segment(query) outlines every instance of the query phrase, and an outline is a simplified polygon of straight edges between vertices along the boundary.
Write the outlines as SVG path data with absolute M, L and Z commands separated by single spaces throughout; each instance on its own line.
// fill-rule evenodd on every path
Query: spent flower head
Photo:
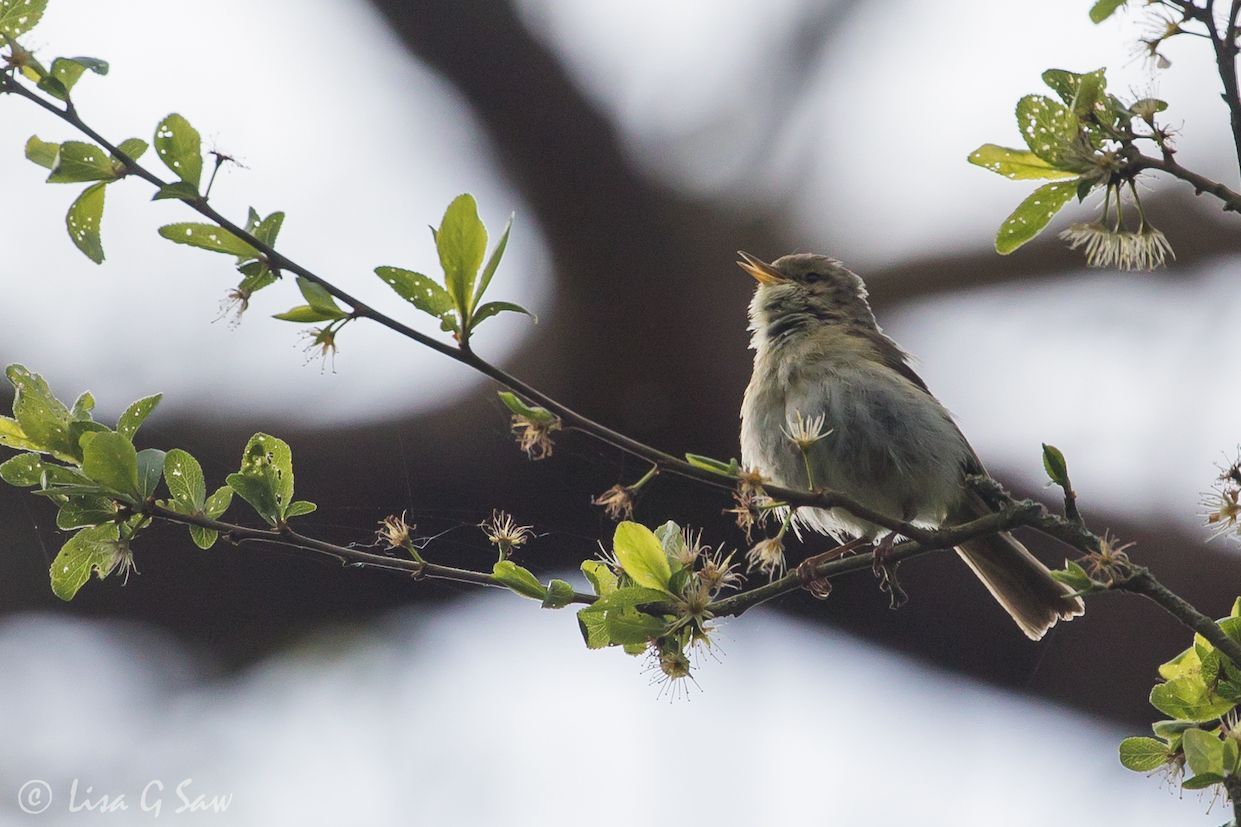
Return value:
M 747 569 L 751 571 L 757 570 L 772 580 L 784 574 L 786 567 L 785 555 L 783 543 L 783 533 L 773 537 L 764 539 L 753 545 L 746 555 Z
M 512 433 L 516 436 L 519 447 L 532 460 L 543 460 L 553 455 L 554 446 L 550 434 L 561 429 L 561 421 L 558 417 L 547 420 L 542 420 L 515 413 L 512 417 L 511 427 Z
M 632 518 L 634 513 L 634 498 L 630 487 L 618 484 L 592 499 L 592 505 L 603 507 L 608 517 L 613 520 L 627 520 Z
M 722 546 L 710 554 L 702 555 L 702 564 L 697 574 L 698 578 L 712 590 L 713 594 L 727 588 L 739 589 L 745 580 L 740 573 L 737 565 L 732 563 L 733 551 L 725 555 Z
M 1116 581 L 1129 577 L 1133 571 L 1133 566 L 1127 551 L 1134 546 L 1134 542 L 1120 543 L 1116 537 L 1106 533 L 1100 539 L 1098 550 L 1089 553 L 1078 562 L 1084 567 L 1092 579 L 1099 580 L 1109 585 Z
M 377 541 L 384 544 L 387 549 L 407 548 L 410 544 L 411 534 L 415 526 L 407 523 L 405 517 L 407 512 L 403 511 L 401 515 L 389 515 L 379 522 L 379 527 L 376 533 Z
M 501 510 L 494 510 L 489 520 L 484 521 L 478 525 L 487 536 L 491 544 L 496 546 L 502 558 L 507 558 L 513 555 L 514 550 L 525 544 L 532 535 L 532 527 L 518 525 L 512 516 Z

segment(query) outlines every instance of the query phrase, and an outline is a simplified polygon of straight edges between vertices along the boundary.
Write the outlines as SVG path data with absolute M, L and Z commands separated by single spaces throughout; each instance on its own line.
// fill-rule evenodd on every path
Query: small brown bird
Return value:
M 963 482 L 966 475 L 985 473 L 983 466 L 949 414 L 907 362 L 908 357 L 876 324 L 862 279 L 829 257 L 807 254 L 787 255 L 769 264 L 744 252 L 738 265 L 759 282 L 749 312 L 755 368 L 742 405 L 741 446 L 743 463 L 777 484 L 792 488 L 816 487 L 837 491 L 873 511 L 920 526 L 939 527 L 961 524 L 991 512 L 982 499 Z M 971 540 L 955 549 L 1027 636 L 1038 641 L 1059 618 L 1067 620 L 1084 612 L 1084 604 L 1018 541 L 1004 533 Z M 889 530 L 838 509 L 800 509 L 798 523 L 841 540 L 851 537 L 892 542 Z M 806 422 L 830 428 L 826 435 L 814 426 L 807 432 Z M 800 447 L 792 437 L 800 430 L 803 438 Z

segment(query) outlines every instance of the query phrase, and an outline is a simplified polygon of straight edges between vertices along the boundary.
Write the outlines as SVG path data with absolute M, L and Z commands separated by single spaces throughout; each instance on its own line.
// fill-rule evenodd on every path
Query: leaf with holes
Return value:
M 66 228 L 75 246 L 93 262 L 100 264 L 104 261 L 105 255 L 102 246 L 100 230 L 105 203 L 105 191 L 107 182 L 102 181 L 86 188 L 70 207 L 66 215 Z
M 69 436 L 70 411 L 51 392 L 45 380 L 39 375 L 31 372 L 22 365 L 14 364 L 6 368 L 6 375 L 16 390 L 13 406 L 14 415 L 27 441 L 38 446 L 37 450 L 48 453 L 63 461 L 74 462 L 80 458 L 80 447 Z
M 294 481 L 290 448 L 284 441 L 265 433 L 258 433 L 252 437 L 245 448 L 240 471 L 227 477 L 228 485 L 254 508 L 256 512 L 268 522 L 274 525 L 283 520 L 287 513 L 294 489 Z
M 50 183 L 74 183 L 98 181 L 114 181 L 120 177 L 123 170 L 119 170 L 116 163 L 105 150 L 93 144 L 77 141 L 68 141 L 61 144 L 57 158 L 46 181 Z
M 159 235 L 174 242 L 212 251 L 250 259 L 259 257 L 259 253 L 249 243 L 227 230 L 212 224 L 186 222 L 167 225 L 159 228 Z
M 107 75 L 110 65 L 105 61 L 90 57 L 60 58 L 54 59 L 51 65 L 50 73 L 39 82 L 39 87 L 62 100 L 68 100 L 69 94 L 83 74 L 88 69 L 99 75 Z
M 167 116 L 157 127 L 153 141 L 157 154 L 167 167 L 183 181 L 197 190 L 200 184 L 202 169 L 201 138 L 197 130 L 181 115 L 174 113 Z
M 984 144 L 968 156 L 968 161 L 1012 180 L 1039 179 L 1058 179 L 1074 177 L 1075 173 L 1053 167 L 1033 152 L 999 146 L 994 144 Z
M 1024 200 L 1002 224 L 995 241 L 995 249 L 1002 255 L 1009 254 L 1036 236 L 1075 195 L 1077 187 L 1077 180 L 1046 184 L 1040 187 Z
M 140 427 L 155 409 L 162 399 L 162 394 L 155 394 L 140 399 L 134 402 L 124 410 L 118 419 L 116 431 L 131 441 Z
M 50 567 L 50 576 L 52 589 L 56 596 L 65 601 L 70 601 L 94 573 L 102 580 L 114 571 L 128 553 L 127 545 L 119 539 L 119 527 L 113 523 L 82 529 L 63 545 Z
M 1091 166 L 1077 158 L 1077 151 L 1073 143 L 1078 134 L 1079 126 L 1077 117 L 1064 105 L 1045 96 L 1037 95 L 1027 95 L 1020 100 L 1016 109 L 1016 116 L 1022 136 L 1033 153 L 1053 167 L 1083 172 Z
M 13 39 L 31 30 L 40 20 L 47 6 L 47 0 L 0 0 L 0 31 Z
M 454 299 L 443 287 L 432 279 L 420 273 L 396 267 L 382 266 L 375 268 L 376 275 L 393 289 L 396 293 L 422 311 L 436 317 L 452 331 L 458 330 Z
M 172 500 L 169 505 L 180 513 L 187 514 L 198 514 L 202 512 L 206 499 L 205 479 L 200 464 L 191 454 L 181 448 L 168 451 L 164 459 L 164 477 Z

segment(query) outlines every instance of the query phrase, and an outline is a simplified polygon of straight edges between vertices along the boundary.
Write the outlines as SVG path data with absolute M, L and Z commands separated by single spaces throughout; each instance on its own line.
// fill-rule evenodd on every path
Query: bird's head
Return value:
M 846 268 L 837 260 L 817 254 L 790 254 L 768 263 L 740 250 L 738 265 L 759 283 L 750 308 L 751 328 L 771 340 L 822 324 L 854 324 L 872 328 L 876 327 L 875 319 L 867 301 L 867 291 L 861 278 Z

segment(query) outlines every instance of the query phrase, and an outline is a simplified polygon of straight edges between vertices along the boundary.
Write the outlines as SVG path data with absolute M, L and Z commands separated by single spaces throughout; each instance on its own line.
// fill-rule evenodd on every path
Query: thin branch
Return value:
M 1211 194 L 1223 202 L 1225 211 L 1241 212 L 1241 194 L 1230 189 L 1222 184 L 1190 170 L 1179 164 L 1172 155 L 1166 154 L 1162 159 L 1144 155 L 1134 149 L 1128 155 L 1127 169 L 1137 172 L 1148 169 L 1161 171 L 1192 185 L 1197 195 L 1205 193 Z
M 1241 643 L 1228 636 L 1214 620 L 1200 612 L 1157 580 L 1147 567 L 1135 566 L 1131 575 L 1117 580 L 1111 585 L 1111 589 L 1139 594 L 1155 602 L 1185 625 L 1199 633 L 1236 665 L 1241 668 Z
M 224 540 L 237 544 L 250 541 L 254 541 L 309 551 L 334 558 L 346 566 L 402 572 L 416 579 L 428 578 L 504 588 L 508 588 L 489 573 L 447 566 L 401 557 L 394 557 L 363 551 L 357 548 L 329 543 L 302 534 L 286 526 L 264 529 L 229 523 L 199 515 L 186 515 L 155 504 L 147 504 L 140 512 L 153 518 L 182 525 L 201 527 L 217 531 Z M 575 592 L 570 602 L 585 604 L 592 604 L 597 599 L 593 595 Z

